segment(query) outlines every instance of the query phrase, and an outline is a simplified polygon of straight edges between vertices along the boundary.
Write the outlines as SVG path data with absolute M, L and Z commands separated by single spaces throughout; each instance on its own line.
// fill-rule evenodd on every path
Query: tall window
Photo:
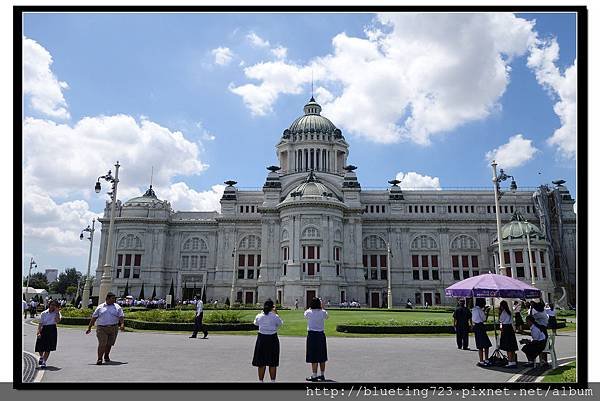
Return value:
M 256 235 L 247 235 L 240 241 L 238 249 L 238 279 L 257 279 L 259 275 L 259 269 L 261 262 L 261 238 Z
M 285 246 L 281 248 L 282 260 L 282 274 L 285 275 L 287 274 L 287 265 L 289 258 L 289 247 L 287 246 Z
M 335 262 L 336 270 L 336 274 L 338 277 L 341 273 L 341 247 L 335 246 L 333 250 L 334 262 Z
M 302 266 L 303 272 L 310 276 L 314 276 L 316 273 L 320 273 L 320 246 L 316 245 L 302 245 Z
M 139 236 L 134 234 L 127 234 L 120 239 L 118 243 L 116 268 L 115 277 L 118 278 L 131 278 L 136 279 L 140 278 L 141 272 L 141 263 L 143 251 L 143 243 Z
M 181 270 L 196 270 L 205 269 L 207 265 L 208 247 L 204 239 L 197 237 L 193 237 L 184 241 L 181 252 Z
M 440 280 L 439 267 L 439 249 L 437 243 L 434 238 L 428 235 L 421 235 L 412 240 L 411 247 L 411 255 L 413 276 L 413 280 Z
M 365 278 L 371 280 L 387 280 L 387 245 L 384 239 L 376 235 L 369 235 L 363 241 L 363 266 L 365 269 Z
M 476 240 L 468 235 L 462 234 L 455 237 L 451 242 L 450 246 L 452 270 L 454 280 L 459 280 L 479 275 L 479 255 L 480 249 Z

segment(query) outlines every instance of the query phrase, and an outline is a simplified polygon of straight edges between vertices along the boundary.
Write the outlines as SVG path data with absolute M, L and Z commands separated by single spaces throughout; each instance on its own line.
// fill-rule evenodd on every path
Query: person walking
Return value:
M 40 315 L 35 346 L 35 352 L 38 352 L 40 356 L 39 360 L 39 364 L 42 369 L 47 367 L 45 366 L 51 351 L 56 351 L 57 341 L 57 325 L 60 321 L 62 317 L 60 313 L 60 308 L 57 301 L 51 301 L 47 309 L 43 311 Z
M 476 298 L 475 305 L 472 310 L 473 331 L 475 335 L 476 347 L 479 352 L 479 359 L 478 366 L 491 366 L 489 359 L 489 349 L 492 345 L 487 335 L 484 323 L 487 319 L 487 314 L 484 310 L 486 305 L 485 298 Z
M 207 339 L 208 333 L 203 323 L 203 303 L 200 298 L 196 296 L 195 299 L 196 307 L 196 311 L 194 323 L 194 330 L 192 334 L 189 338 L 196 338 L 199 331 L 202 331 L 204 334 L 203 339 Z
M 518 301 L 514 301 L 513 308 L 514 319 L 516 331 L 521 334 L 523 333 L 523 326 L 524 324 L 521 313 L 522 307 L 522 303 Z
M 295 306 L 295 310 L 299 309 L 298 308 L 298 299 L 295 299 L 294 306 Z
M 254 320 L 254 325 L 258 326 L 258 333 L 253 354 L 252 365 L 258 368 L 258 379 L 263 383 L 267 365 L 269 368 L 269 374 L 272 382 L 275 382 L 276 378 L 277 368 L 279 364 L 280 344 L 277 334 L 277 330 L 283 323 L 277 312 L 275 304 L 271 299 L 267 299 L 264 304 L 263 311 L 256 316 Z
M 453 314 L 454 325 L 456 336 L 457 345 L 458 349 L 469 350 L 468 341 L 469 343 L 469 329 L 472 324 L 472 315 L 470 310 L 465 307 L 465 300 L 460 298 L 459 304 Z
M 315 297 L 311 300 L 310 307 L 304 312 L 304 316 L 307 321 L 308 330 L 306 344 L 306 362 L 311 364 L 312 372 L 311 376 L 306 378 L 307 381 L 325 381 L 325 366 L 328 359 L 327 354 L 327 350 L 326 337 L 324 331 L 324 321 L 328 318 L 328 314 L 322 307 L 322 303 L 320 299 Z M 317 375 L 317 365 L 320 369 L 320 375 Z
M 554 336 L 556 336 L 557 332 L 557 324 L 555 308 L 553 303 L 548 303 L 547 305 L 546 303 L 545 311 L 548 316 L 548 325 L 547 327 L 552 330 Z
M 548 338 L 541 326 L 537 323 L 535 319 L 531 314 L 526 317 L 526 322 L 530 328 L 532 340 L 526 339 L 522 339 L 520 343 L 525 345 L 522 348 L 522 350 L 526 355 L 528 362 L 523 366 L 530 367 L 534 366 L 534 362 L 536 357 L 541 354 L 545 348 L 547 339 Z
M 506 351 L 508 356 L 508 361 L 507 368 L 517 368 L 516 357 L 516 352 L 518 348 L 515 332 L 512 325 L 513 321 L 510 309 L 507 302 L 504 300 L 500 302 L 499 309 L 499 319 L 501 332 L 499 349 Z
M 110 362 L 110 352 L 116 341 L 119 327 L 124 332 L 124 314 L 122 309 L 116 302 L 116 295 L 110 291 L 106 296 L 106 302 L 99 305 L 93 313 L 88 328 L 85 333 L 89 334 L 95 323 L 97 323 L 96 332 L 98 341 L 97 358 L 96 365 L 102 365 L 104 356 L 104 362 Z
M 36 317 L 38 303 L 32 298 L 30 302 L 30 317 L 32 318 Z

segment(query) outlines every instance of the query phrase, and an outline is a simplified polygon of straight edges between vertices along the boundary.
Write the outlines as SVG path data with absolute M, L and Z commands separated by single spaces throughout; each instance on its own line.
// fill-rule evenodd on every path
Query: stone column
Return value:
M 523 253 L 524 266 L 525 274 L 525 278 L 526 280 L 531 282 L 531 262 L 529 259 L 529 255 L 527 247 L 521 250 Z
M 512 277 L 515 278 L 517 277 L 515 263 L 515 257 L 514 250 L 511 248 L 509 251 L 509 259 L 507 268 L 509 268 L 511 269 Z M 507 262 L 505 259 L 505 263 Z

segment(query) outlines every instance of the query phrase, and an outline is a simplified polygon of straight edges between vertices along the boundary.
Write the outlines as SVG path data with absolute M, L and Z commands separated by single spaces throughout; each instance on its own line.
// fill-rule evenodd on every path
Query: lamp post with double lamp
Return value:
M 25 296 L 25 299 L 27 302 L 28 298 L 28 293 L 30 280 L 31 272 L 32 268 L 37 268 L 37 263 L 35 262 L 33 257 L 31 257 L 29 266 L 29 270 L 27 280 Z
M 92 221 L 92 225 L 90 228 L 89 224 L 85 229 L 83 229 L 80 235 L 80 240 L 84 240 L 84 232 L 90 233 L 87 238 L 90 242 L 87 271 L 86 278 L 83 291 L 82 300 L 82 308 L 87 308 L 88 306 L 90 295 L 91 281 L 90 272 L 92 256 L 92 251 L 93 243 L 95 228 L 95 217 Z
M 230 304 L 229 306 L 231 310 L 233 307 L 234 302 L 235 286 L 237 272 L 236 265 L 236 255 L 237 253 L 235 229 L 234 230 L 234 247 L 232 253 L 232 269 L 233 271 L 232 276 L 232 280 L 230 298 Z
M 500 212 L 499 202 L 504 193 L 500 189 L 500 182 L 504 181 L 511 177 L 510 191 L 516 192 L 517 186 L 513 176 L 506 174 L 503 169 L 500 169 L 500 175 L 498 175 L 496 170 L 497 164 L 494 159 L 491 164 L 493 172 L 493 177 L 492 181 L 494 185 L 495 203 L 496 213 L 497 231 L 499 254 L 499 272 L 497 267 L 496 270 L 496 274 L 506 275 L 506 269 L 503 250 L 501 229 Z
M 108 235 L 107 245 L 105 259 L 105 263 L 103 267 L 103 271 L 100 283 L 99 294 L 99 300 L 103 300 L 106 298 L 106 294 L 110 291 L 112 284 L 111 274 L 112 246 L 113 229 L 115 217 L 116 201 L 117 199 L 118 173 L 120 165 L 118 160 L 115 165 L 115 175 L 113 178 L 110 169 L 106 175 L 98 177 L 98 179 L 95 185 L 95 192 L 99 193 L 101 190 L 100 178 L 112 184 L 112 191 L 107 193 L 111 196 L 112 201 L 111 205 Z

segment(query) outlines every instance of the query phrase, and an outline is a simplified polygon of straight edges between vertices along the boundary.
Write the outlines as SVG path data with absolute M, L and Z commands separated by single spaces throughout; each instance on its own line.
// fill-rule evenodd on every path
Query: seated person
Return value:
M 526 344 L 522 347 L 522 351 L 526 354 L 528 361 L 529 362 L 524 365 L 530 367 L 534 365 L 535 358 L 540 355 L 545 348 L 546 347 L 547 337 L 542 330 L 532 315 L 528 315 L 526 319 L 526 324 L 530 327 L 532 340 L 524 339 L 520 340 L 521 344 Z

